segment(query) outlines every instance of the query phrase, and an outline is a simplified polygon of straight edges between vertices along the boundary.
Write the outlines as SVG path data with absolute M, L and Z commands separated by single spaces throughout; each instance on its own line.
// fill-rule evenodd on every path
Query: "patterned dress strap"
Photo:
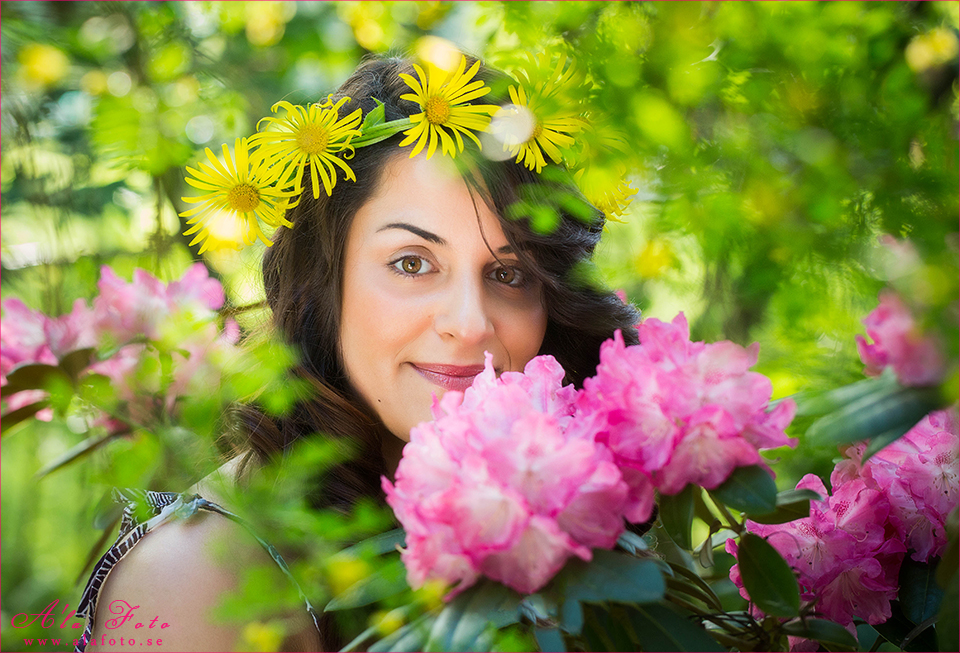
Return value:
M 122 490 L 114 488 L 113 500 L 124 505 L 119 537 L 96 563 L 78 606 L 77 616 L 86 619 L 84 631 L 75 648 L 76 653 L 83 653 L 92 636 L 100 593 L 107 578 L 113 569 L 142 538 L 157 527 L 172 520 L 189 518 L 201 510 L 219 514 L 241 525 L 261 545 L 296 588 L 319 635 L 320 631 L 319 618 L 314 608 L 291 573 L 285 561 L 275 548 L 256 534 L 252 528 L 239 516 L 196 494 L 146 491 L 126 488 Z

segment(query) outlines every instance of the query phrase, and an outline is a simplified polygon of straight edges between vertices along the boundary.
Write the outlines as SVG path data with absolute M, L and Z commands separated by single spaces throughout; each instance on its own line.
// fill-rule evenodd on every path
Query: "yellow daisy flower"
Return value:
M 462 55 L 457 69 L 449 79 L 445 79 L 442 71 L 428 64 L 429 75 L 418 65 L 413 65 L 419 79 L 404 73 L 399 75 L 415 93 L 402 94 L 401 98 L 417 102 L 424 112 L 410 116 L 413 127 L 403 133 L 407 137 L 398 145 L 402 147 L 417 142 L 409 157 L 415 156 L 426 146 L 428 159 L 433 155 L 439 141 L 443 154 L 454 156 L 465 147 L 460 133 L 470 137 L 480 148 L 480 141 L 472 132 L 485 130 L 490 121 L 490 116 L 498 110 L 497 105 L 472 105 L 467 103 L 488 94 L 491 89 L 481 80 L 470 81 L 479 69 L 479 60 L 465 73 L 466 57 Z
M 186 177 L 185 181 L 191 186 L 207 193 L 197 197 L 183 197 L 183 202 L 200 205 L 179 214 L 192 226 L 183 235 L 197 234 L 190 245 L 203 241 L 200 250 L 201 254 L 218 241 L 211 238 L 211 228 L 216 229 L 218 220 L 239 220 L 243 242 L 248 245 L 259 239 L 269 246 L 273 243 L 266 238 L 259 224 L 260 220 L 272 227 L 293 225 L 283 217 L 293 191 L 282 191 L 276 184 L 282 170 L 270 166 L 263 158 L 255 155 L 251 157 L 247 139 L 237 139 L 232 157 L 226 144 L 223 145 L 223 161 L 218 160 L 209 147 L 205 150 L 210 164 L 200 161 L 198 170 L 186 167 L 193 178 Z
M 308 165 L 311 171 L 313 198 L 319 198 L 321 180 L 327 195 L 331 195 L 337 179 L 337 167 L 344 171 L 346 179 L 355 181 L 356 177 L 350 167 L 337 154 L 346 150 L 352 154 L 353 150 L 350 140 L 362 134 L 357 128 L 361 122 L 362 110 L 358 109 L 341 119 L 338 114 L 339 108 L 350 99 L 342 98 L 335 105 L 329 97 L 326 102 L 313 104 L 308 107 L 295 106 L 285 101 L 278 102 L 271 109 L 275 114 L 280 107 L 287 111 L 284 118 L 265 117 L 261 122 L 271 123 L 278 127 L 277 131 L 260 132 L 251 137 L 250 144 L 257 147 L 263 158 L 273 163 L 279 161 L 285 168 L 281 186 L 285 186 L 294 175 L 296 193 L 303 192 L 302 181 Z
M 556 66 L 546 75 L 542 71 L 549 69 L 549 59 L 544 52 L 518 73 L 521 83 L 508 89 L 512 104 L 525 109 L 531 119 L 532 127 L 526 140 L 521 142 L 508 138 L 504 140 L 504 149 L 516 157 L 516 161 L 539 173 L 546 164 L 545 153 L 557 164 L 564 160 L 559 148 L 567 148 L 574 144 L 574 139 L 569 135 L 581 130 L 583 122 L 575 108 L 576 104 L 570 92 L 575 74 L 573 65 L 566 67 L 566 56 L 561 54 Z
M 599 169 L 587 171 L 581 168 L 574 173 L 574 179 L 589 202 L 602 211 L 608 220 L 623 222 L 620 218 L 628 206 L 632 203 L 633 197 L 638 191 L 625 177 L 626 169 L 618 170 L 612 175 L 611 171 Z
M 522 143 L 505 141 L 504 146 L 511 155 L 515 155 L 517 163 L 523 163 L 526 167 L 539 173 L 546 164 L 544 152 L 556 163 L 560 163 L 563 159 L 560 149 L 570 147 L 575 141 L 569 134 L 577 132 L 581 129 L 581 122 L 574 112 L 566 111 L 549 112 L 546 107 L 551 106 L 532 96 L 528 99 L 523 86 L 510 86 L 508 90 L 512 103 L 531 112 L 534 122 L 533 128 L 528 139 Z

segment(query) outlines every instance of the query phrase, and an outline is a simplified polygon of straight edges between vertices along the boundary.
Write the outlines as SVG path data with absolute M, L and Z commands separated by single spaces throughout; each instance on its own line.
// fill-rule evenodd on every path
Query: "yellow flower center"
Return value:
M 309 124 L 302 127 L 298 132 L 296 138 L 296 143 L 301 150 L 311 155 L 316 155 L 322 153 L 327 149 L 329 142 L 329 132 L 325 129 L 313 124 Z
M 441 125 L 446 123 L 450 117 L 451 111 L 451 107 L 449 102 L 441 96 L 432 96 L 426 101 L 425 112 L 427 121 L 434 125 Z
M 543 132 L 544 128 L 542 121 L 538 119 L 536 122 L 533 132 L 529 140 L 535 141 L 540 137 Z
M 260 204 L 260 194 L 257 188 L 247 183 L 240 183 L 229 190 L 227 194 L 226 201 L 230 208 L 240 213 L 245 213 L 253 210 Z

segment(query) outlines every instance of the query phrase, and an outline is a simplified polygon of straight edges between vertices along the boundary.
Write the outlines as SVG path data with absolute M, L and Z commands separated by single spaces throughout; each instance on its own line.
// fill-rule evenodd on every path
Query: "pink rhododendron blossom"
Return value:
M 814 490 L 824 498 L 819 501 L 811 501 L 810 517 L 782 524 L 768 525 L 747 521 L 749 531 L 765 538 L 784 558 L 797 573 L 802 600 L 816 602 L 815 610 L 818 615 L 846 626 L 851 625 L 855 616 L 873 624 L 881 623 L 891 616 L 890 601 L 897 597 L 899 567 L 906 549 L 887 526 L 890 504 L 885 495 L 859 479 L 850 481 L 835 489 L 833 496 L 829 495 L 818 476 L 808 474 L 798 483 L 797 488 Z M 730 578 L 740 589 L 741 596 L 749 600 L 736 564 L 730 571 Z M 733 540 L 728 540 L 726 550 L 736 556 L 737 546 Z
M 26 363 L 37 363 L 56 364 L 56 357 L 51 353 L 47 337 L 47 323 L 50 319 L 41 312 L 31 310 L 19 299 L 11 298 L 2 301 L 3 317 L 0 332 L 0 374 L 7 375 L 15 366 Z
M 577 394 L 573 386 L 562 386 L 564 371 L 551 356 L 538 356 L 528 363 L 523 373 L 505 372 L 498 379 L 488 353 L 484 370 L 464 393 L 449 391 L 433 406 L 435 420 L 413 428 L 393 483 L 383 480 L 388 502 L 407 532 L 407 546 L 402 555 L 411 585 L 417 588 L 430 579 L 442 580 L 461 592 L 483 574 L 524 593 L 532 593 L 546 584 L 572 555 L 589 561 L 592 547 L 612 547 L 624 529 L 623 515 L 628 489 L 609 451 L 594 440 L 592 431 L 573 416 Z
M 223 288 L 219 281 L 209 276 L 208 270 L 204 264 L 197 262 L 190 266 L 180 279 L 168 283 L 166 294 L 170 306 L 183 306 L 196 303 L 212 311 L 220 310 L 226 300 Z
M 135 270 L 132 282 L 127 283 L 105 265 L 98 285 L 100 292 L 91 309 L 83 300 L 77 300 L 69 313 L 53 318 L 32 310 L 16 299 L 4 300 L 0 340 L 0 384 L 7 386 L 7 374 L 19 365 L 33 363 L 57 365 L 61 357 L 80 348 L 121 346 L 109 358 L 91 364 L 90 371 L 109 378 L 128 418 L 135 422 L 146 423 L 158 419 L 160 411 L 172 411 L 180 397 L 216 382 L 216 372 L 211 365 L 211 357 L 230 350 L 239 337 L 238 325 L 230 319 L 221 334 L 213 319 L 225 300 L 219 281 L 210 278 L 204 265 L 197 263 L 190 267 L 179 280 L 165 284 L 143 270 Z M 166 339 L 164 346 L 171 351 L 171 360 L 163 382 L 158 374 L 143 373 L 143 361 L 152 356 L 155 370 L 162 369 L 157 354 L 136 341 L 144 338 L 152 340 Z M 45 391 L 29 390 L 3 397 L 8 412 L 45 398 Z M 105 420 L 112 430 L 124 430 L 124 426 L 115 420 Z M 44 410 L 36 417 L 49 420 L 50 410 Z
M 857 347 L 867 375 L 878 376 L 886 366 L 892 367 L 901 384 L 911 386 L 931 385 L 939 381 L 943 373 L 943 359 L 935 338 L 920 331 L 908 309 L 894 292 L 887 291 L 880 294 L 880 304 L 863 321 L 869 337 L 874 341 L 870 345 L 862 335 L 856 335 Z
M 901 563 L 908 550 L 912 558 L 923 563 L 941 554 L 946 545 L 945 520 L 958 504 L 960 477 L 960 434 L 956 410 L 932 412 L 906 434 L 862 463 L 866 442 L 847 447 L 832 474 L 833 496 L 828 496 L 820 478 L 807 474 L 796 487 L 817 491 L 825 500 L 811 502 L 810 516 L 784 524 L 766 525 L 747 521 L 748 530 L 767 539 L 797 572 L 803 600 L 816 601 L 816 613 L 848 627 L 856 616 L 871 624 L 884 623 L 891 615 L 890 601 L 897 597 Z M 744 597 L 749 599 L 735 565 L 729 575 Z M 726 549 L 735 555 L 737 546 L 731 539 Z
M 639 324 L 640 345 L 627 347 L 619 333 L 602 345 L 597 375 L 586 380 L 578 404 L 578 420 L 594 420 L 597 440 L 609 446 L 630 487 L 628 518 L 639 522 L 649 517 L 655 488 L 666 494 L 677 494 L 690 482 L 712 490 L 726 480 L 736 467 L 763 463 L 757 449 L 795 444 L 784 432 L 795 412 L 793 400 L 786 400 L 767 413 L 772 392 L 770 379 L 749 369 L 757 362 L 758 344 L 745 349 L 731 342 L 706 343 L 690 341 L 686 318 L 681 312 L 670 324 L 651 318 Z
M 891 507 L 888 520 L 900 539 L 911 551 L 911 557 L 921 562 L 941 554 L 947 543 L 945 523 L 947 517 L 960 501 L 960 455 L 960 431 L 955 410 L 932 412 L 903 436 L 873 455 L 865 464 L 859 463 L 867 444 L 852 445 L 845 450 L 845 457 L 835 468 L 831 481 L 835 486 L 861 480 L 886 495 Z

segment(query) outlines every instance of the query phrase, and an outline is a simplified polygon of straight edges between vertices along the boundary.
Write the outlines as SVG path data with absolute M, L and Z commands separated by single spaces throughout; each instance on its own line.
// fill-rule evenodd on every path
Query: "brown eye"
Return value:
M 521 271 L 514 267 L 500 267 L 493 271 L 492 275 L 493 279 L 499 283 L 511 286 L 519 286 L 523 284 L 523 276 Z
M 407 255 L 390 263 L 391 267 L 400 274 L 410 276 L 420 276 L 429 273 L 433 270 L 432 265 L 422 257 L 414 255 Z

